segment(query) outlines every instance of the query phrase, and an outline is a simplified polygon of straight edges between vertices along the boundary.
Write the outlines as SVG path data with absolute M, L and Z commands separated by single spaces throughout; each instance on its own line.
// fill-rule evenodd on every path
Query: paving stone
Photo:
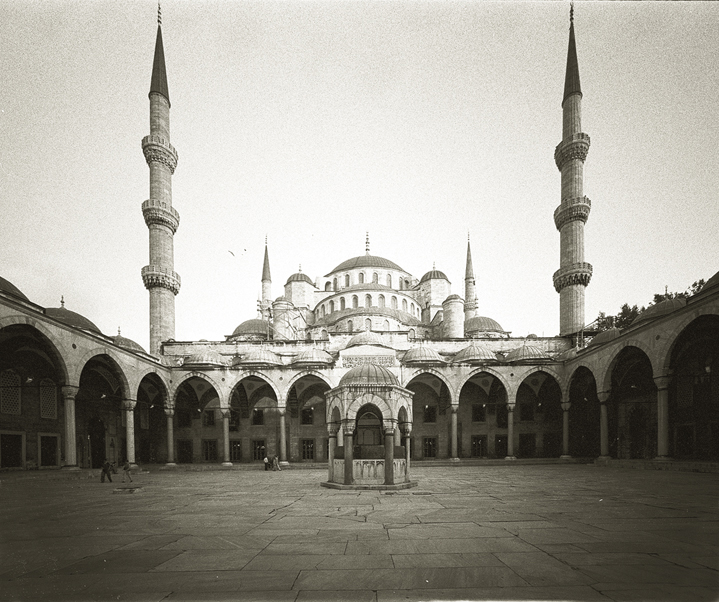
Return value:
M 481 588 L 443 589 L 409 590 L 382 590 L 377 592 L 377 602 L 446 602 L 469 601 L 505 601 L 510 602 L 527 601 L 548 602 L 552 601 L 561 602 L 612 602 L 612 599 L 589 587 L 483 587 Z
M 502 562 L 496 555 L 487 553 L 445 554 L 410 554 L 406 555 L 398 554 L 391 556 L 395 568 L 447 567 L 495 566 L 504 566 Z M 371 555 L 369 556 L 358 556 L 352 558 L 375 558 Z

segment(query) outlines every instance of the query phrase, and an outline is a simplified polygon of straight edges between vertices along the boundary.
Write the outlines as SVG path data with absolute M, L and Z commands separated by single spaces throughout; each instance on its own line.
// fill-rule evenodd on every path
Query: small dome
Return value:
M 682 297 L 671 299 L 666 299 L 654 305 L 650 306 L 640 313 L 633 321 L 631 325 L 635 326 L 641 323 L 656 319 L 662 316 L 673 312 L 680 309 L 686 305 L 686 299 Z
M 21 299 L 25 301 L 29 301 L 29 299 L 15 286 L 10 282 L 4 278 L 0 277 L 0 291 L 8 293 Z
M 273 303 L 288 302 L 288 298 L 283 295 L 276 298 Z
M 236 328 L 231 336 L 233 337 L 250 336 L 261 336 L 267 339 L 268 333 L 272 333 L 272 328 L 267 320 L 257 319 L 251 319 L 242 323 Z
M 199 350 L 185 359 L 184 365 L 190 364 L 197 365 L 226 365 L 226 359 L 218 352 L 209 348 L 205 348 Z
M 119 334 L 116 336 L 112 337 L 115 344 L 120 347 L 133 351 L 139 351 L 145 353 L 145 350 L 136 342 L 122 336 Z
M 305 282 L 311 284 L 314 288 L 315 284 L 307 274 L 300 272 L 298 272 L 291 275 L 287 280 L 286 284 L 293 282 Z
M 346 347 L 347 348 L 360 345 L 366 345 L 385 346 L 380 335 L 374 332 L 368 330 L 360 333 L 352 337 Z
M 448 281 L 447 276 L 441 271 L 434 269 L 424 274 L 420 280 L 420 284 L 426 281 L 436 279 L 443 279 Z
M 528 340 L 537 340 L 538 338 L 539 337 L 535 334 L 529 334 L 527 337 Z
M 478 316 L 471 318 L 465 322 L 465 333 L 472 333 L 491 332 L 504 334 L 505 332 L 499 323 L 489 317 Z
M 461 297 L 457 294 L 452 294 L 446 298 L 444 302 L 453 301 L 460 300 L 458 301 L 463 301 L 462 297 Z
M 407 364 L 445 363 L 436 351 L 429 347 L 421 345 L 422 346 L 415 347 L 409 350 L 402 359 L 402 363 Z
M 397 271 L 404 272 L 402 268 L 393 262 L 384 258 L 367 254 L 349 259 L 343 262 L 336 267 L 329 273 L 325 275 L 327 277 L 334 273 L 342 271 L 347 271 L 352 269 L 367 268 L 375 268 L 395 270 Z
M 98 327 L 88 319 L 78 313 L 68 310 L 63 305 L 59 308 L 45 308 L 45 314 L 69 326 L 92 332 L 99 334 L 102 334 Z
M 388 369 L 376 364 L 367 363 L 353 368 L 342 377 L 338 386 L 351 385 L 398 385 L 397 379 Z
M 453 359 L 453 363 L 483 363 L 489 361 L 497 361 L 496 354 L 487 347 L 476 343 L 472 343 L 460 351 Z
M 525 344 L 518 348 L 512 350 L 506 355 L 505 360 L 508 362 L 512 362 L 533 360 L 542 359 L 550 359 L 547 353 L 534 346 L 528 345 Z
M 587 348 L 597 346 L 608 342 L 617 338 L 621 335 L 621 330 L 618 328 L 612 328 L 598 333 L 595 337 L 594 336 L 587 346 Z
M 241 358 L 237 358 L 233 361 L 233 365 L 282 365 L 282 362 L 278 355 L 270 350 L 262 348 L 253 349 L 246 354 Z
M 293 365 L 328 365 L 332 364 L 334 360 L 330 354 L 323 350 L 315 348 L 310 348 L 299 353 L 292 361 Z

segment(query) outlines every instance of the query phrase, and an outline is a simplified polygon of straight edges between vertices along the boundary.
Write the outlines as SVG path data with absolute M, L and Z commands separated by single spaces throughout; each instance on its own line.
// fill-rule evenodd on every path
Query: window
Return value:
M 338 283 L 337 278 L 334 278 L 333 281 L 333 290 L 336 291 L 338 290 Z
M 388 274 L 386 280 L 387 286 L 391 288 L 392 286 L 392 278 L 391 274 Z
M 423 415 L 423 423 L 435 423 L 437 415 L 437 407 L 433 405 L 425 405 Z
M 398 308 L 397 299 L 395 296 L 392 296 L 391 301 L 391 307 L 396 310 Z
M 365 296 L 365 308 L 370 308 L 372 305 L 372 301 L 371 294 L 370 296 L 369 294 Z
M 253 409 L 252 416 L 252 425 L 264 425 L 264 414 L 263 409 Z
M 229 423 L 229 431 L 234 432 L 239 431 L 240 423 L 240 412 L 231 408 L 230 412 Z
M 202 445 L 203 461 L 208 462 L 217 462 L 217 440 L 203 440 Z
M 40 417 L 44 419 L 57 419 L 57 390 L 54 382 L 49 379 L 43 379 L 40 383 Z
M 411 313 L 414 314 L 415 312 L 415 307 L 413 303 L 411 305 Z
M 349 274 L 346 274 L 344 278 L 345 278 L 345 287 L 351 286 L 350 285 L 350 278 Z
M 19 375 L 12 370 L 6 370 L 0 374 L 0 413 L 19 415 L 21 414 L 21 380 Z
M 346 306 L 346 302 L 344 297 L 340 299 L 340 310 L 345 310 Z
M 253 440 L 252 442 L 253 456 L 253 460 L 257 460 L 262 461 L 266 455 L 265 446 L 265 440 Z
M 402 302 L 402 311 L 407 312 L 408 308 L 408 305 L 406 299 L 403 299 Z
M 331 282 L 329 281 L 328 280 L 325 284 L 325 291 L 331 291 Z
M 379 283 L 379 277 L 378 273 L 374 272 L 373 275 L 372 282 L 375 283 Z
M 360 284 L 364 283 L 364 274 L 365 273 L 361 272 L 359 274 L 359 282 Z
M 203 426 L 207 427 L 211 427 L 215 426 L 215 414 L 214 410 L 206 410 L 202 416 L 203 421 L 202 422 Z
M 423 457 L 428 458 L 432 458 L 436 457 L 437 451 L 437 439 L 433 437 L 428 438 L 423 438 Z
M 486 436 L 478 436 L 474 435 L 471 439 L 471 457 L 483 457 L 487 455 L 486 448 L 486 443 L 487 439 Z
M 389 332 L 390 328 L 390 324 L 388 320 L 384 320 L 383 325 L 383 329 L 385 332 Z
M 354 309 L 358 308 L 358 297 L 355 295 L 353 295 L 352 300 L 352 308 Z
M 472 405 L 472 422 L 486 422 L 486 408 L 484 404 L 477 403 Z
M 384 295 L 379 295 L 378 300 L 378 305 L 380 308 L 384 308 L 385 306 L 385 299 Z
M 329 302 L 329 313 L 333 313 L 334 311 L 334 302 L 333 300 Z
M 314 460 L 315 457 L 314 452 L 314 439 L 302 439 L 302 460 Z
M 351 333 L 353 332 L 353 324 L 352 320 L 349 320 L 347 324 L 347 331 Z
M 365 328 L 368 332 L 369 331 L 372 329 L 372 324 L 371 319 L 367 318 L 365 321 Z
M 240 462 L 242 458 L 241 447 L 241 441 L 237 440 L 230 440 L 230 462 Z
M 309 407 L 307 408 L 303 408 L 301 412 L 301 425 L 313 425 L 313 408 Z
M 320 315 L 321 317 L 325 317 L 326 312 L 325 307 L 326 306 L 322 305 L 320 311 Z

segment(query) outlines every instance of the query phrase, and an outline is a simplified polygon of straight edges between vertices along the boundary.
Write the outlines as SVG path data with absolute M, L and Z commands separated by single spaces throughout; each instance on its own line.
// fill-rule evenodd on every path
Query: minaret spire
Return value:
M 272 303 L 271 286 L 271 279 L 267 240 L 267 236 L 265 236 L 265 245 L 263 266 L 261 284 L 262 288 L 261 307 L 262 315 L 264 319 L 269 319 L 271 303 Z
M 150 104 L 150 135 L 142 139 L 142 148 L 150 173 L 150 197 L 142 205 L 143 216 L 149 231 L 149 264 L 142 269 L 142 278 L 150 296 L 150 353 L 160 355 L 162 342 L 175 337 L 175 298 L 180 288 L 180 277 L 174 270 L 174 235 L 179 225 L 179 214 L 172 206 L 172 179 L 177 163 L 177 152 L 170 143 L 170 105 L 161 28 L 161 13 L 158 3 L 158 25 L 149 96 Z
M 470 239 L 469 233 L 468 232 L 467 254 L 465 276 L 465 303 L 464 307 L 465 315 L 465 321 L 477 316 L 477 309 L 476 284 L 471 254 Z
M 573 5 L 570 11 L 570 26 L 563 100 L 563 131 L 562 140 L 555 150 L 555 161 L 561 174 L 561 203 L 554 213 L 555 224 L 560 233 L 560 268 L 553 276 L 554 286 L 560 296 L 560 335 L 578 337 L 584 328 L 585 290 L 591 278 L 592 266 L 584 261 L 584 226 L 588 218 L 591 202 L 583 193 L 583 170 L 590 144 L 590 137 L 581 131 L 581 105 L 582 99 L 575 39 Z

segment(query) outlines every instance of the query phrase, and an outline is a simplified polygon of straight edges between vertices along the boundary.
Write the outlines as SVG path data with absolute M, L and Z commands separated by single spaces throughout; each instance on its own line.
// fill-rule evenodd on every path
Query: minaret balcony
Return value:
M 160 225 L 168 227 L 174 235 L 179 225 L 180 217 L 178 212 L 168 203 L 154 199 L 150 199 L 143 202 L 142 207 L 143 216 L 148 227 L 152 225 Z
M 148 165 L 152 162 L 158 162 L 166 166 L 173 174 L 177 165 L 178 155 L 174 147 L 164 137 L 156 135 L 148 135 L 142 139 L 142 148 Z
M 591 208 L 591 202 L 587 196 L 582 197 L 577 197 L 563 200 L 561 204 L 554 212 L 554 219 L 556 227 L 560 231 L 567 224 L 573 221 L 580 221 L 586 224 Z
M 581 285 L 586 287 L 590 282 L 593 271 L 592 265 L 585 262 L 577 262 L 561 268 L 554 273 L 553 280 L 555 289 L 558 293 L 567 286 L 574 285 Z
M 163 266 L 153 265 L 149 265 L 142 268 L 141 273 L 144 285 L 148 290 L 159 287 L 169 289 L 174 295 L 178 295 L 181 285 L 180 276 L 172 270 Z
M 554 156 L 556 165 L 560 171 L 567 162 L 573 160 L 578 159 L 584 162 L 588 153 L 590 142 L 590 138 L 587 134 L 581 133 L 574 133 L 571 137 L 564 140 L 556 146 Z

